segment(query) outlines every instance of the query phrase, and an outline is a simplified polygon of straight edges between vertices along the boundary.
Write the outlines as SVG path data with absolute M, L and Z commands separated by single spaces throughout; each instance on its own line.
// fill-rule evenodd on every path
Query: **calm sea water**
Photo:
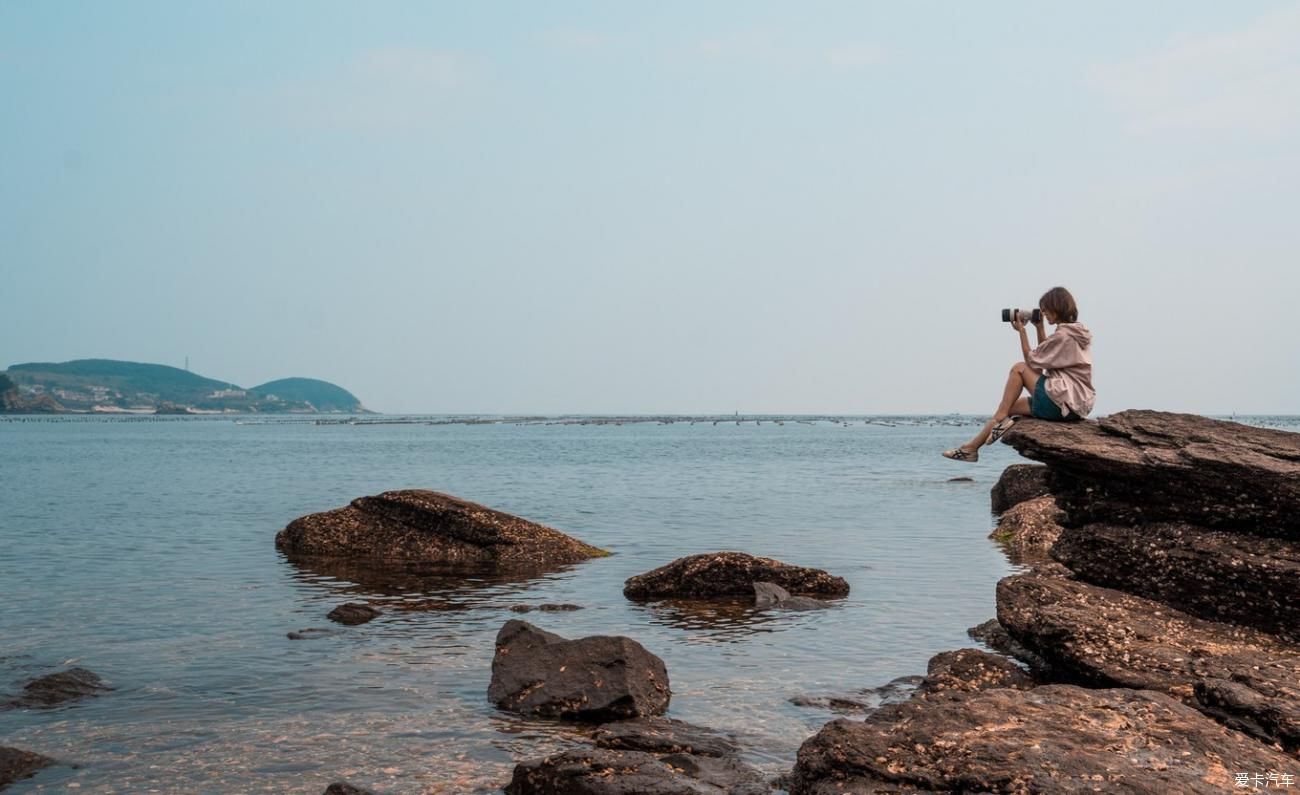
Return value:
M 54 423 L 0 422 L 4 483 L 0 494 L 0 696 L 14 693 L 29 679 L 74 663 L 95 670 L 116 688 L 105 696 L 49 711 L 0 711 L 0 741 L 69 762 L 12 788 L 24 792 L 317 793 L 340 778 L 387 793 L 492 793 L 508 781 L 515 761 L 574 745 L 581 729 L 499 713 L 486 700 L 494 636 L 515 605 L 570 601 L 586 608 L 572 613 L 530 613 L 527 619 L 561 635 L 627 634 L 666 660 L 674 693 L 669 715 L 736 734 L 751 762 L 774 774 L 789 769 L 799 744 L 834 715 L 789 703 L 791 696 L 850 691 L 921 672 L 931 654 L 972 644 L 964 630 L 994 615 L 994 583 L 1014 569 L 991 541 L 988 489 L 1017 454 L 1002 445 L 985 449 L 977 466 L 948 462 L 937 454 L 972 433 L 934 418 L 868 423 L 546 425 L 542 424 L 323 426 L 305 423 L 238 424 L 227 419 L 146 422 L 88 418 Z M 295 516 L 342 505 L 356 496 L 409 486 L 442 490 L 558 528 L 617 554 L 537 578 L 521 580 L 422 578 L 393 583 L 294 566 L 275 551 L 273 535 Z M 831 570 L 849 580 L 853 594 L 833 610 L 787 614 L 629 602 L 620 595 L 624 579 L 684 555 L 728 548 Z M 386 613 L 374 622 L 313 641 L 289 641 L 290 630 L 333 626 L 324 615 L 343 600 L 392 602 L 432 598 L 461 609 Z

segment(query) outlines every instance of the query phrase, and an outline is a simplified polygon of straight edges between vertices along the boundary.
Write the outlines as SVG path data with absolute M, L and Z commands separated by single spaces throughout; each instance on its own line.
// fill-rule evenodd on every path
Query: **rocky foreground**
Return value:
M 972 650 L 956 653 L 957 668 L 936 657 L 926 680 L 907 701 L 882 707 L 863 720 L 834 720 L 803 745 L 789 783 L 793 795 L 852 793 L 1061 792 L 1210 793 L 1300 786 L 1300 435 L 1191 416 L 1130 410 L 1095 422 L 1061 423 L 1022 419 L 1003 440 L 1044 466 L 1012 466 L 992 493 L 996 511 L 1005 513 L 996 535 L 1017 554 L 1041 553 L 1029 572 L 1002 580 L 997 589 L 997 619 L 971 632 L 1026 664 L 1009 671 L 1010 658 L 984 659 Z

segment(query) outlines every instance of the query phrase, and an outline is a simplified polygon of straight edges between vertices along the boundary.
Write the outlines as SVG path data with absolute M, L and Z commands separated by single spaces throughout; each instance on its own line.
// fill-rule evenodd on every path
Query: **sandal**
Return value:
M 1010 416 L 1004 418 L 992 427 L 989 437 L 984 444 L 991 445 L 998 441 L 1003 435 L 1008 430 L 1015 424 L 1017 418 Z
M 941 455 L 952 460 L 973 463 L 978 462 L 978 451 L 969 451 L 961 447 L 945 451 Z

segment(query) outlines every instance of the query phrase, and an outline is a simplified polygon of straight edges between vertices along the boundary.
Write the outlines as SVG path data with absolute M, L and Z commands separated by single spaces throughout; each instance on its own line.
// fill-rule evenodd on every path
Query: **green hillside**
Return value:
M 253 388 L 249 391 L 263 397 L 275 396 L 283 400 L 307 403 L 320 411 L 354 412 L 361 408 L 360 401 L 350 392 L 336 385 L 318 379 L 294 377 L 272 381 Z
M 188 410 L 228 412 L 303 412 L 326 411 L 347 412 L 364 411 L 356 397 L 338 386 L 314 379 L 292 378 L 270 382 L 255 390 L 246 390 L 232 383 L 204 377 L 183 369 L 164 365 L 101 359 L 87 359 L 58 363 L 27 363 L 12 365 L 2 376 L 12 383 L 0 411 L 54 411 L 157 410 L 169 413 L 184 413 Z

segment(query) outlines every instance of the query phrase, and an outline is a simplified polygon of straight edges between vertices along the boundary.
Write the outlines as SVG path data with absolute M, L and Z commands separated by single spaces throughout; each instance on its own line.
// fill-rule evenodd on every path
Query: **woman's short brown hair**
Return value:
M 1078 310 L 1075 300 L 1072 295 L 1066 288 L 1057 286 L 1044 293 L 1039 302 L 1039 309 L 1046 311 L 1050 311 L 1056 316 L 1057 322 L 1076 322 L 1078 318 Z

